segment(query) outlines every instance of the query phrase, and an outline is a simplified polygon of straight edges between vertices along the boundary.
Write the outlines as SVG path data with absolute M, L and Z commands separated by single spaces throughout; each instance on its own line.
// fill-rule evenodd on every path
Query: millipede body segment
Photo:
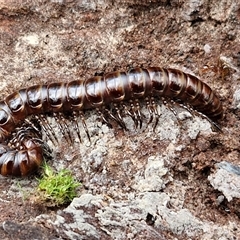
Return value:
M 90 109 L 103 109 L 112 104 L 120 104 L 130 100 L 134 101 L 139 99 L 164 98 L 179 101 L 190 106 L 214 122 L 222 118 L 223 114 L 222 104 L 211 88 L 205 83 L 194 76 L 175 69 L 168 69 L 156 67 L 151 67 L 146 69 L 140 68 L 133 69 L 128 72 L 122 72 L 118 71 L 106 74 L 103 76 L 97 76 L 90 78 L 85 81 L 78 80 L 69 82 L 60 82 L 41 85 L 37 85 L 22 89 L 10 95 L 0 102 L 0 173 L 4 175 L 25 176 L 37 169 L 43 160 L 43 152 L 41 144 L 38 138 L 31 137 L 34 134 L 18 137 L 19 147 L 15 148 L 9 145 L 9 139 L 16 128 L 20 126 L 28 116 L 33 115 L 39 116 L 43 114 L 60 113 L 72 113 L 81 112 Z M 116 116 L 110 114 L 120 125 L 124 125 L 120 115 Z M 134 121 L 134 113 L 129 112 Z M 151 113 L 151 106 L 149 110 Z

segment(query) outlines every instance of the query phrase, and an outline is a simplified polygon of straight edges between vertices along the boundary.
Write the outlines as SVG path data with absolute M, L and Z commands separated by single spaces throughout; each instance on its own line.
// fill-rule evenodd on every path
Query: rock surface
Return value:
M 197 114 L 191 115 L 181 107 L 173 106 L 180 121 L 166 105 L 158 103 L 161 114 L 160 121 L 154 132 L 152 125 L 145 122 L 142 130 L 136 129 L 130 118 L 124 118 L 129 131 L 124 131 L 118 126 L 108 127 L 100 121 L 96 111 L 88 111 L 85 115 L 86 122 L 91 138 L 91 145 L 82 129 L 82 144 L 77 140 L 72 144 L 67 144 L 63 137 L 62 144 L 55 148 L 47 138 L 48 145 L 53 148 L 53 159 L 51 163 L 56 169 L 67 168 L 72 171 L 76 179 L 83 183 L 78 196 L 71 204 L 60 209 L 49 208 L 34 201 L 31 197 L 37 183 L 35 176 L 19 179 L 0 177 L 0 200 L 1 222 L 0 235 L 5 239 L 177 239 L 240 239 L 239 220 L 239 175 L 231 170 L 239 167 L 239 112 L 240 86 L 239 82 L 240 50 L 240 5 L 237 0 L 210 0 L 192 1 L 140 0 L 48 1 L 13 1 L 1 0 L 0 5 L 0 73 L 1 81 L 0 90 L 2 99 L 17 89 L 37 84 L 83 79 L 115 70 L 127 70 L 133 67 L 161 66 L 175 68 L 199 76 L 215 90 L 222 100 L 225 112 L 223 120 L 219 122 L 223 132 L 213 132 L 209 122 Z M 53 126 L 60 139 L 62 134 L 53 120 Z M 149 116 L 146 107 L 140 106 L 144 115 Z

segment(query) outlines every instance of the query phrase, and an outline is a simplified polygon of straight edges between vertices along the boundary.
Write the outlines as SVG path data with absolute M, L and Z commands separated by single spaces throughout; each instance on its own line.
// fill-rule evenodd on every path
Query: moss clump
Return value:
M 39 200 L 46 202 L 48 206 L 57 206 L 61 205 L 66 204 L 72 201 L 75 196 L 76 198 L 77 194 L 76 189 L 81 185 L 80 183 L 75 181 L 70 171 L 64 169 L 60 171 L 56 174 L 51 167 L 46 164 L 43 166 L 44 172 L 42 179 L 38 179 L 39 182 L 37 190 L 39 194 Z

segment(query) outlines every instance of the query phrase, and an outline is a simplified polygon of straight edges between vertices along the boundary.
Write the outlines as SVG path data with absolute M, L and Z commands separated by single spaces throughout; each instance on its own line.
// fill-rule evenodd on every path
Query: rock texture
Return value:
M 99 115 L 94 111 L 86 111 L 85 118 L 91 138 L 91 145 L 83 133 L 83 144 L 76 141 L 73 145 L 65 142 L 56 147 L 46 138 L 53 151 L 53 160 L 51 164 L 57 169 L 68 168 L 83 185 L 79 192 L 79 197 L 75 198 L 71 204 L 60 209 L 49 208 L 36 202 L 32 196 L 37 183 L 34 176 L 23 179 L 0 178 L 0 200 L 1 222 L 0 235 L 5 239 L 177 239 L 240 239 L 239 220 L 239 151 L 240 147 L 238 130 L 239 122 L 240 76 L 239 72 L 240 60 L 240 5 L 237 0 L 203 0 L 199 1 L 135 0 L 114 1 L 106 0 L 13 1 L 1 0 L 0 5 L 0 73 L 1 81 L 0 90 L 2 99 L 17 89 L 35 84 L 85 79 L 91 76 L 117 70 L 127 70 L 133 67 L 159 66 L 176 68 L 200 77 L 218 93 L 224 105 L 224 119 L 218 123 L 222 128 L 222 132 L 213 132 L 209 122 L 197 114 L 191 115 L 181 107 L 173 106 L 180 121 L 166 105 L 158 103 L 161 119 L 155 131 L 145 122 L 142 130 L 136 128 L 130 118 L 124 118 L 129 131 L 124 131 L 116 125 L 110 128 L 99 121 Z M 60 139 L 62 135 L 53 120 L 52 125 Z M 143 105 L 140 110 L 147 116 L 147 110 Z

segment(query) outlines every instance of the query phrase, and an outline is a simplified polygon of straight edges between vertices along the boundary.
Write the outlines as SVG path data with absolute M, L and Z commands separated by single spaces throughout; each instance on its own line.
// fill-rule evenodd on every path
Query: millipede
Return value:
M 122 115 L 130 115 L 136 126 L 142 127 L 142 118 L 138 100 L 143 99 L 146 103 L 147 108 L 149 112 L 149 123 L 155 118 L 155 126 L 157 125 L 160 115 L 157 110 L 155 100 L 164 98 L 184 105 L 188 108 L 196 111 L 207 118 L 211 123 L 219 128 L 216 122 L 223 117 L 223 109 L 221 101 L 218 97 L 208 85 L 193 75 L 171 68 L 150 67 L 148 68 L 135 68 L 127 72 L 117 71 L 100 76 L 95 76 L 84 81 L 78 80 L 37 85 L 21 89 L 7 96 L 4 100 L 0 102 L 0 174 L 5 176 L 9 175 L 16 176 L 25 176 L 37 170 L 43 161 L 44 149 L 44 144 L 41 138 L 41 131 L 29 121 L 28 127 L 24 127 L 15 134 L 14 141 L 11 138 L 18 127 L 27 122 L 28 117 L 33 116 L 37 119 L 43 129 L 49 130 L 50 126 L 45 121 L 44 114 L 50 114 L 58 116 L 61 131 L 68 133 L 68 129 L 65 123 L 63 114 L 67 114 L 71 115 L 75 130 L 80 140 L 80 131 L 78 127 L 79 116 L 89 139 L 90 138 L 84 118 L 84 111 L 92 109 L 97 109 L 105 123 L 109 124 L 109 119 L 115 120 L 122 128 L 126 128 Z

